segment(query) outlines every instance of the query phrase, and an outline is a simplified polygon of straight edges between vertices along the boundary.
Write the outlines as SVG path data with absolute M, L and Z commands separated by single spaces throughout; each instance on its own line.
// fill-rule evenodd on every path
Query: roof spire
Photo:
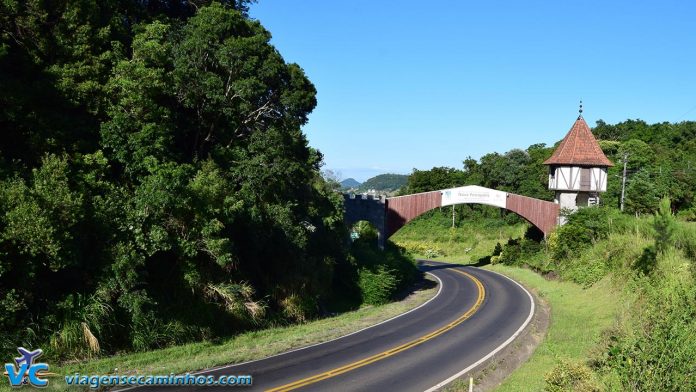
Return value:
M 583 107 L 582 100 L 580 100 L 579 111 L 579 118 L 582 117 Z
M 545 165 L 562 165 L 566 166 L 597 167 L 606 167 L 613 166 L 613 163 L 606 157 L 583 117 L 580 115 L 564 138 L 553 153 L 551 157 L 544 162 Z

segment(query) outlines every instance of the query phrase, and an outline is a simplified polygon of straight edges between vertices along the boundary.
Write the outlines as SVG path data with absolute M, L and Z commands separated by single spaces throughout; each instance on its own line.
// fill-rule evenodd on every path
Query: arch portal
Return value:
M 385 237 L 389 237 L 414 218 L 434 208 L 458 204 L 484 204 L 509 210 L 519 215 L 541 230 L 546 236 L 558 223 L 560 209 L 558 204 L 515 194 L 478 186 L 466 186 L 391 198 L 386 198 L 386 230 Z
M 389 237 L 410 221 L 428 211 L 438 207 L 460 204 L 485 204 L 509 210 L 519 215 L 541 230 L 546 237 L 558 224 L 560 209 L 559 205 L 552 202 L 537 199 L 478 186 L 466 186 L 403 196 L 387 198 L 379 198 L 363 196 L 345 195 L 345 205 L 344 221 L 350 225 L 360 220 L 366 220 L 372 223 L 379 231 L 379 246 L 383 247 L 385 239 Z

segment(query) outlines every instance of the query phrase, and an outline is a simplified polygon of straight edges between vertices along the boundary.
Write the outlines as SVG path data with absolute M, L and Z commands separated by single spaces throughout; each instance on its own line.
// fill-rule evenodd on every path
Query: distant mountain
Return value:
M 373 189 L 379 192 L 394 192 L 406 184 L 408 179 L 408 175 L 392 174 L 381 174 L 367 180 L 359 186 L 359 191 L 364 192 Z
M 361 183 L 351 177 L 340 182 L 341 186 L 345 189 L 349 189 L 358 188 L 361 184 Z

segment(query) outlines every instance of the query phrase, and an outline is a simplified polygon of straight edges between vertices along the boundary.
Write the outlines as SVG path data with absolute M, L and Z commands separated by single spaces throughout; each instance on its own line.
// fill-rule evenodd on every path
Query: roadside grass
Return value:
M 529 269 L 498 264 L 484 267 L 504 274 L 524 284 L 550 305 L 551 317 L 547 335 L 527 362 L 505 379 L 496 391 L 586 390 L 625 390 L 629 389 L 652 390 L 668 389 L 693 390 L 693 385 L 684 386 L 692 368 L 694 346 L 686 336 L 693 336 L 693 293 L 696 253 L 696 224 L 676 221 L 668 249 L 652 258 L 654 269 L 646 277 L 637 265 L 644 259 L 650 262 L 648 251 L 656 242 L 653 216 L 617 221 L 608 236 L 579 251 L 573 252 L 561 263 L 549 263 L 549 254 L 542 251 L 522 259 L 535 270 L 556 271 L 552 276 L 563 277 L 563 281 L 549 281 Z M 466 380 L 458 380 L 447 391 L 467 391 L 469 386 Z M 661 336 L 655 331 L 665 331 Z
M 483 268 L 501 273 L 521 283 L 550 305 L 550 321 L 546 336 L 529 359 L 505 379 L 495 390 L 496 392 L 543 391 L 545 386 L 545 377 L 562 360 L 575 361 L 592 357 L 593 351 L 602 340 L 604 332 L 615 324 L 621 305 L 617 299 L 619 294 L 614 288 L 610 278 L 605 278 L 588 289 L 572 282 L 566 281 L 547 280 L 529 269 L 502 265 L 488 265 Z M 445 389 L 449 392 L 468 391 L 468 380 L 456 380 Z
M 589 288 L 584 288 L 577 284 L 566 281 L 549 281 L 529 269 L 499 265 L 485 266 L 485 268 L 498 272 L 518 281 L 535 292 L 542 300 L 547 301 L 551 309 L 551 318 L 546 337 L 537 348 L 528 361 L 510 375 L 496 390 L 500 392 L 509 391 L 540 391 L 544 389 L 546 375 L 557 365 L 559 360 L 575 361 L 592 357 L 592 351 L 601 342 L 603 333 L 614 325 L 621 306 L 618 299 L 620 295 L 609 278 L 605 278 Z
M 400 301 L 378 306 L 368 306 L 332 317 L 308 322 L 304 324 L 266 329 L 244 333 L 218 343 L 208 342 L 195 343 L 144 352 L 119 355 L 77 363 L 66 363 L 59 366 L 50 365 L 50 371 L 59 375 L 49 380 L 48 390 L 75 390 L 66 385 L 63 376 L 78 373 L 82 375 L 108 375 L 157 374 L 168 375 L 172 373 L 177 374 L 224 365 L 259 359 L 306 346 L 330 340 L 373 325 L 398 315 L 416 307 L 434 296 L 437 291 L 437 285 L 431 287 L 418 289 Z M 5 377 L 0 384 L 0 390 L 11 390 Z

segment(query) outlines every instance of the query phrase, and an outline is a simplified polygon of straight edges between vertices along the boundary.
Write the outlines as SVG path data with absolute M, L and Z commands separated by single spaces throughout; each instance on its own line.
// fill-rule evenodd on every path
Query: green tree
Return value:
M 513 149 L 502 155 L 496 153 L 486 154 L 481 158 L 478 170 L 483 179 L 482 185 L 490 188 L 513 192 L 519 192 L 521 185 L 528 177 L 526 172 L 531 164 L 532 159 L 527 151 L 517 149 Z M 535 187 L 538 178 L 535 178 L 533 173 L 530 183 L 526 184 L 526 188 Z
M 525 196 L 537 198 L 544 200 L 553 200 L 553 192 L 548 189 L 548 167 L 542 163 L 551 156 L 554 150 L 542 143 L 529 146 L 526 151 L 530 158 L 523 171 L 522 178 L 516 191 L 520 194 Z
M 626 211 L 630 213 L 644 214 L 651 213 L 657 209 L 660 194 L 658 189 L 646 170 L 641 170 L 631 176 L 627 183 L 625 201 Z
M 627 168 L 632 171 L 644 169 L 653 165 L 655 161 L 655 154 L 652 148 L 648 144 L 641 140 L 635 139 L 631 139 L 621 143 L 616 153 L 616 158 L 620 158 L 621 160 L 616 162 L 623 162 L 623 157 L 627 156 Z
M 285 63 L 280 55 L 269 43 L 271 36 L 258 22 L 248 20 L 238 13 L 215 4 L 200 10 L 182 30 L 183 38 L 174 48 L 174 81 L 177 100 L 181 102 L 186 113 L 188 136 L 193 157 L 203 157 L 209 153 L 228 154 L 225 150 L 245 144 L 253 133 L 273 129 L 294 129 L 306 123 L 308 114 L 316 106 L 315 90 L 298 65 Z
M 103 351 L 157 347 L 260 325 L 268 311 L 298 321 L 316 310 L 317 302 L 331 295 L 334 267 L 357 273 L 347 259 L 341 199 L 319 175 L 322 153 L 309 147 L 301 128 L 316 103 L 316 91 L 299 66 L 286 63 L 270 42 L 270 33 L 245 15 L 249 1 L 197 2 L 60 2 L 49 5 L 38 1 L 18 2 L 9 0 L 0 4 L 0 87 L 3 91 L 0 124 L 10 135 L 0 141 L 0 267 L 1 341 L 34 345 L 52 342 L 52 356 L 84 356 L 84 341 L 70 338 L 82 334 L 84 324 Z M 18 338 L 27 327 L 37 332 L 31 342 Z M 41 326 L 32 315 L 41 315 Z
M 431 191 L 467 185 L 466 180 L 466 175 L 461 171 L 454 168 L 444 167 L 435 167 L 429 170 L 420 170 L 414 169 L 408 179 L 408 183 L 404 193 L 407 194 Z
M 660 202 L 658 210 L 654 217 L 653 225 L 655 232 L 655 248 L 658 254 L 662 254 L 673 245 L 672 238 L 675 228 L 675 221 L 671 209 L 670 198 L 663 198 Z

